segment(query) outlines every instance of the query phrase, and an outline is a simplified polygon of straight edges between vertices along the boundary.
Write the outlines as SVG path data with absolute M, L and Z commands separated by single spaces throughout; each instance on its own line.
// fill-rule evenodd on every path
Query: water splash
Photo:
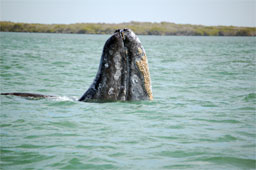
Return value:
M 78 101 L 79 98 L 76 96 L 59 96 L 55 97 L 49 98 L 55 101 Z

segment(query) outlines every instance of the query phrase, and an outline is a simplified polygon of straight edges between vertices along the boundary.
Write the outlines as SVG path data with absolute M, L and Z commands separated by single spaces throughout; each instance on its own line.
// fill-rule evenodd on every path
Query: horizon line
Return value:
M 82 22 L 64 23 L 48 23 L 30 22 L 24 22 L 8 21 L 4 21 L 0 20 L 0 22 L 6 22 L 17 23 L 34 24 L 51 25 L 64 25 L 81 24 L 110 24 L 115 25 L 129 23 L 152 23 L 159 24 L 166 23 L 178 25 L 192 25 L 196 26 L 211 27 L 233 27 L 250 28 L 256 28 L 256 26 L 245 26 L 227 25 L 211 25 L 195 24 L 185 23 L 187 24 L 182 23 L 178 23 L 167 21 L 136 21 L 114 22 L 113 23 L 109 22 Z

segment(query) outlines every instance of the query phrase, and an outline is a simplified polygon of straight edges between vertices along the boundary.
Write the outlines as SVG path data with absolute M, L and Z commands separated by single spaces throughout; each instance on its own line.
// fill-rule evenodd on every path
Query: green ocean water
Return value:
M 109 35 L 42 34 L 28 33 L 0 33 L 0 44 L 1 92 L 27 92 L 54 95 L 60 97 L 53 99 L 45 99 L 35 100 L 22 98 L 15 96 L 0 96 L 1 103 L 0 124 L 0 169 L 16 170 L 21 169 L 66 169 L 70 170 L 79 169 L 117 169 L 134 170 L 145 169 L 149 170 L 174 169 L 256 169 L 256 37 L 187 37 L 165 36 L 139 36 L 148 56 L 154 101 L 98 103 L 86 103 L 77 101 L 90 85 L 96 75 L 103 46 Z

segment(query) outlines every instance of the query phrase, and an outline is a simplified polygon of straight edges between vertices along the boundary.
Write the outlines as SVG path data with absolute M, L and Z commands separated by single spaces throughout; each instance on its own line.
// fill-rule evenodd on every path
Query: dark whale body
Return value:
M 11 95 L 23 97 L 32 98 L 46 98 L 55 97 L 50 95 L 45 95 L 33 93 L 23 93 L 15 92 L 13 93 L 1 93 L 1 95 Z
M 97 74 L 93 82 L 90 87 L 78 101 L 91 102 L 123 101 L 151 100 L 153 99 L 151 87 L 150 73 L 149 72 L 147 58 L 143 47 L 140 41 L 133 31 L 129 29 L 123 29 L 119 30 L 116 30 L 114 34 L 107 40 L 104 46 Z M 13 95 L 17 96 L 35 98 L 40 98 L 53 97 L 55 96 L 37 94 L 29 93 L 1 93 L 1 95 Z
M 129 29 L 124 29 L 122 30 L 116 30 L 113 36 L 110 37 L 105 44 L 104 47 L 99 67 L 98 72 L 94 81 L 91 86 L 79 100 L 80 101 L 120 101 L 143 100 L 152 100 L 152 94 L 150 80 L 150 76 L 145 51 L 141 44 L 141 43 L 137 36 Z

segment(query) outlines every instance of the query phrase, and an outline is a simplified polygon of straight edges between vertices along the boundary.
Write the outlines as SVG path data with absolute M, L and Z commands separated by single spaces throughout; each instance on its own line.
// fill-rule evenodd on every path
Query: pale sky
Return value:
M 0 0 L 0 20 L 5 21 L 22 22 L 31 23 L 64 24 L 89 22 L 98 23 L 96 22 L 107 23 L 117 23 L 135 21 L 160 22 L 163 21 L 172 22 L 180 24 L 220 25 L 247 26 L 252 26 L 256 27 L 256 0 L 122 0 L 44 0 Z

